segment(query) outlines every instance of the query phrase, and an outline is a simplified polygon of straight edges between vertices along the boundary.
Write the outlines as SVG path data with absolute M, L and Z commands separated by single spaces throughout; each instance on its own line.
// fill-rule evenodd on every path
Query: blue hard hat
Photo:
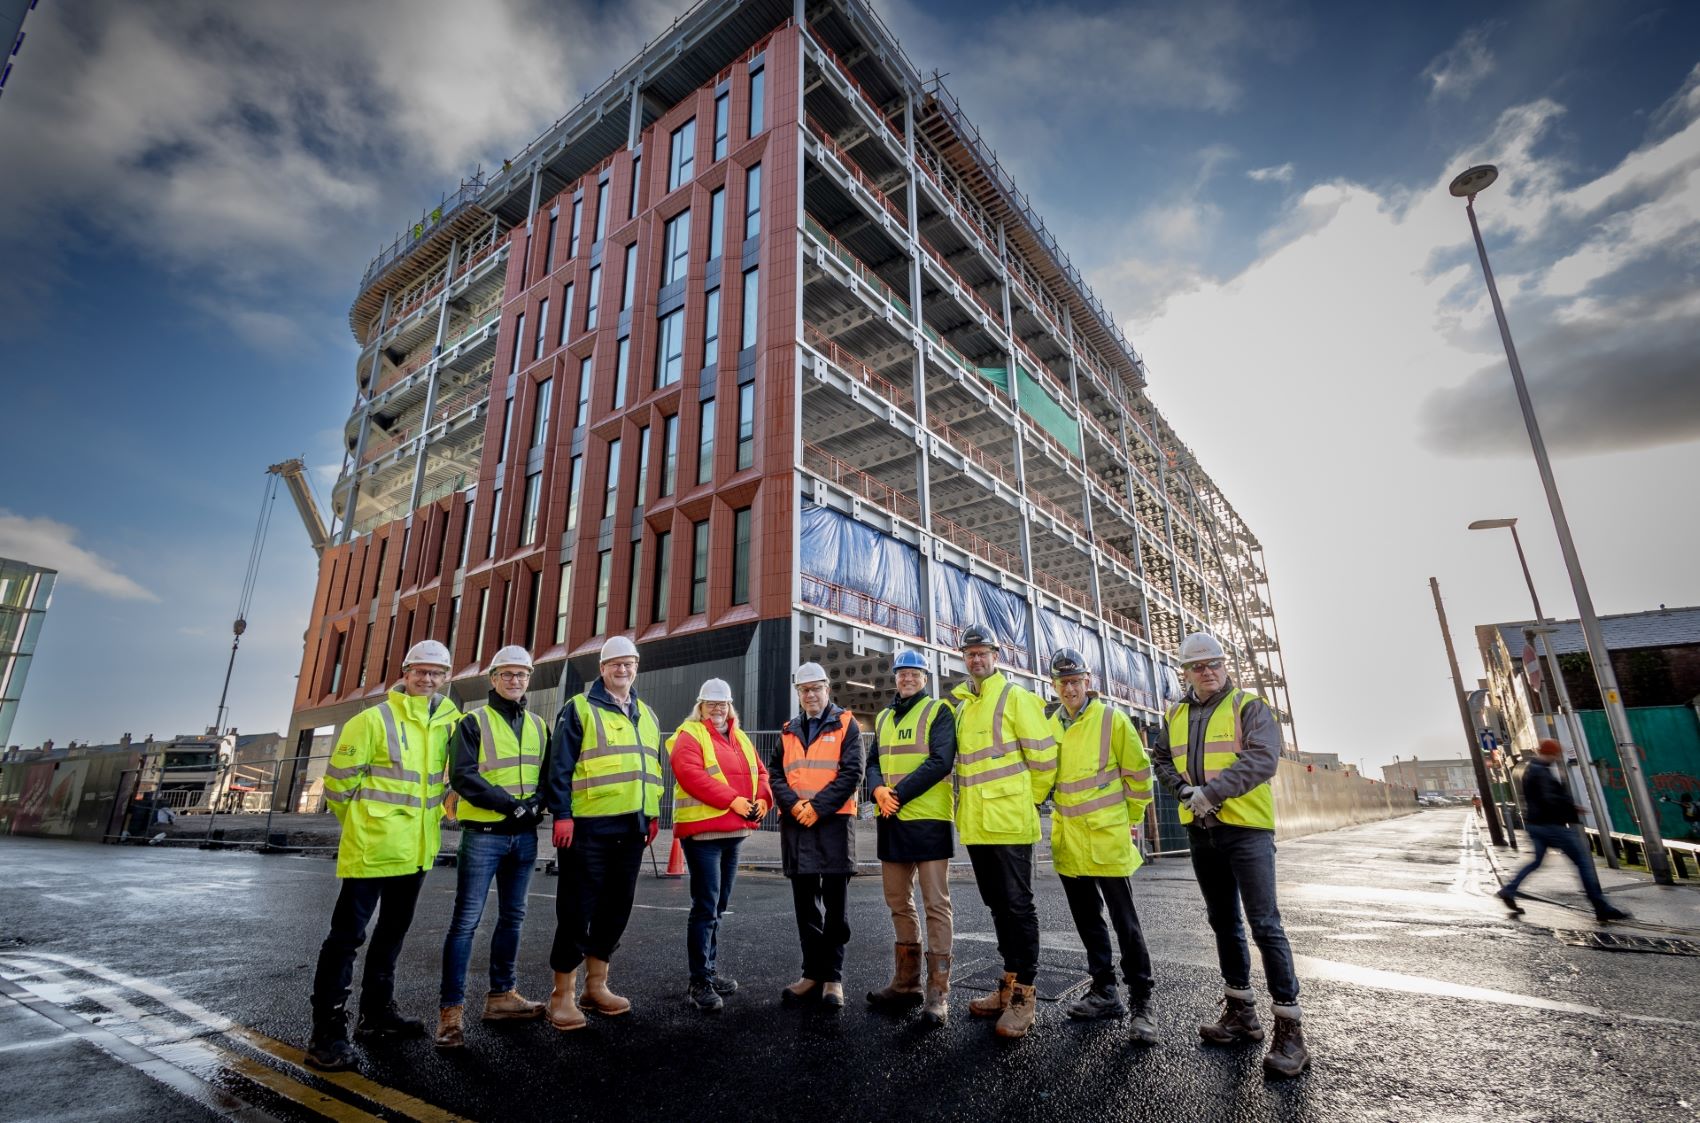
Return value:
M 891 663 L 893 672 L 903 669 L 913 669 L 925 672 L 929 669 L 924 657 L 918 652 L 911 650 L 905 650 L 898 653 Z

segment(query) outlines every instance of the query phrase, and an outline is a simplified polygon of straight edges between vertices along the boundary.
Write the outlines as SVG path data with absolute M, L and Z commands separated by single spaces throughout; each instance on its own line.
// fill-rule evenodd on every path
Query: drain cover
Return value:
M 1090 975 L 1085 971 L 1083 957 L 1042 952 L 1035 981 L 1036 996 L 1042 1001 L 1054 1002 L 1075 990 L 1090 986 Z M 953 973 L 952 983 L 954 987 L 988 992 L 996 990 L 1003 976 L 1002 962 L 995 956 L 972 961 L 965 973 Z
M 1555 935 L 1569 945 L 1612 951 L 1645 953 L 1700 957 L 1700 943 L 1667 937 L 1621 934 L 1605 930 L 1555 930 Z

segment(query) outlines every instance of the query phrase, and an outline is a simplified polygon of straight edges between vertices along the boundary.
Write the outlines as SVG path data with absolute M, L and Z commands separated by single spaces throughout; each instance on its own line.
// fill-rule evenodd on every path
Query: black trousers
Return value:
M 344 879 L 332 915 L 330 932 L 321 946 L 313 983 L 312 1004 L 315 1009 L 328 1010 L 343 1006 L 349 995 L 355 960 L 375 910 L 377 922 L 365 962 L 360 1005 L 363 1010 L 379 1010 L 393 1000 L 395 967 L 413 916 L 425 874 L 423 870 L 415 873 L 386 877 Z
M 802 976 L 819 982 L 842 982 L 846 947 L 851 934 L 847 919 L 847 900 L 848 874 L 800 875 L 791 876 L 794 908 L 803 955 Z
M 1227 988 L 1249 989 L 1251 966 L 1241 910 L 1261 955 L 1271 999 L 1277 1005 L 1297 1004 L 1300 993 L 1290 946 L 1278 911 L 1275 862 L 1276 848 L 1273 831 L 1228 825 L 1203 828 L 1195 823 L 1188 826 L 1191 859 L 1217 945 L 1220 970 Z
M 557 850 L 559 877 L 556 902 L 557 925 L 550 956 L 551 969 L 560 973 L 576 970 L 586 957 L 611 960 L 629 920 L 646 843 L 639 832 L 601 833 L 580 830 L 571 847 Z
M 1035 983 L 1040 945 L 1040 930 L 1032 893 L 1033 845 L 976 844 L 967 846 L 978 889 L 984 903 L 992 914 L 998 949 L 1006 972 L 1013 972 L 1018 983 L 1031 986 Z
M 1095 986 L 1107 987 L 1115 985 L 1116 977 L 1111 941 L 1112 926 L 1121 952 L 1122 975 L 1136 1004 L 1149 998 L 1153 985 L 1151 961 L 1133 901 L 1130 877 L 1062 876 L 1061 880 L 1074 922 L 1087 952 L 1088 966 Z M 1109 921 L 1106 925 L 1103 905 L 1108 907 Z

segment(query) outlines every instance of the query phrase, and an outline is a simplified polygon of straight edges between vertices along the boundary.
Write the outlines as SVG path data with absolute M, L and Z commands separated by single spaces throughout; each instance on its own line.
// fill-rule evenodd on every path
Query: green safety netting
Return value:
M 1076 456 L 1082 455 L 1081 431 L 1078 421 L 1070 416 L 1064 407 L 1053 398 L 1048 389 L 1024 368 L 1017 366 L 1017 389 L 1020 407 L 1030 418 Z M 1009 392 L 1007 369 L 999 367 L 980 367 L 978 374 L 1005 392 Z

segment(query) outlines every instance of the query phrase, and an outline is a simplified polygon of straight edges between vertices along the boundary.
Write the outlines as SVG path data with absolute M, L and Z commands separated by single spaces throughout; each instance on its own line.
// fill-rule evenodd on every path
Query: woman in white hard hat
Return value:
M 724 997 L 737 991 L 738 982 L 717 972 L 717 935 L 719 920 L 728 908 L 737 869 L 738 852 L 745 837 L 756 830 L 772 804 L 772 789 L 752 743 L 739 725 L 729 683 L 715 678 L 704 681 L 691 714 L 666 742 L 675 779 L 674 830 L 686 860 L 692 904 L 687 926 L 687 953 L 690 975 L 688 998 L 700 1011 L 720 1010 Z

